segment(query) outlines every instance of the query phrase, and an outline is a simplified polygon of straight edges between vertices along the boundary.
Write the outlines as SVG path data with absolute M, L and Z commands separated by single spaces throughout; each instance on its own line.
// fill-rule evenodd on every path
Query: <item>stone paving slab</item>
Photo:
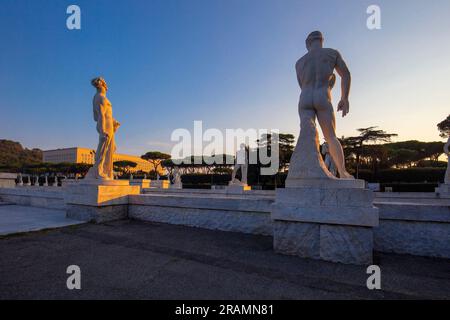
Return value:
M 382 291 L 371 291 L 366 288 L 367 275 L 365 266 L 353 266 L 277 254 L 273 250 L 273 237 L 250 235 L 128 220 L 102 224 L 89 224 L 15 236 L 8 236 L 0 239 L 0 299 L 450 299 L 450 260 L 402 255 L 376 253 L 374 263 L 380 266 Z M 78 265 L 81 269 L 81 290 L 68 290 L 66 286 L 67 275 L 66 270 L 69 265 Z
M 0 236 L 5 236 L 5 235 L 50 229 L 63 227 L 80 224 L 84 222 L 66 218 L 66 214 L 64 210 L 59 210 L 33 207 L 13 205 L 0 204 Z

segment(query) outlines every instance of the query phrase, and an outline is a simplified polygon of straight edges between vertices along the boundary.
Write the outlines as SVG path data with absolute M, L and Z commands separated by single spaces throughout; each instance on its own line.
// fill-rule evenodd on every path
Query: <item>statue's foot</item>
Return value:
M 346 171 L 342 172 L 344 173 L 339 173 L 340 180 L 341 179 L 353 180 L 355 179 L 351 174 Z

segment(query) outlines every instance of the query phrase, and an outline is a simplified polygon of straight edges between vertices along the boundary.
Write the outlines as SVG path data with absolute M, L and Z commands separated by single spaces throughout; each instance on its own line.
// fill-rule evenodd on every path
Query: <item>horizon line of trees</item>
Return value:
M 443 154 L 444 142 L 423 142 L 416 140 L 394 142 L 390 140 L 398 134 L 385 132 L 377 127 L 358 128 L 359 136 L 345 137 L 340 138 L 344 151 L 347 169 L 358 178 L 360 171 L 370 171 L 375 177 L 380 170 L 393 169 L 404 169 L 416 167 L 421 168 L 441 168 L 446 166 L 447 162 L 439 161 L 439 157 Z M 60 163 L 42 163 L 42 151 L 38 149 L 25 149 L 17 142 L 6 140 L 0 140 L 0 171 L 12 171 L 26 173 L 63 173 L 84 175 L 91 166 L 86 164 Z M 150 151 L 140 157 L 153 164 L 153 170 L 147 173 L 153 177 L 164 168 L 171 176 L 176 166 L 184 174 L 231 174 L 234 163 L 234 155 L 213 155 L 214 157 L 221 158 L 223 163 L 210 164 L 210 161 L 204 161 L 212 156 L 189 156 L 190 163 L 175 164 L 170 155 L 159 151 Z M 287 172 L 289 168 L 289 162 L 295 147 L 295 138 L 293 134 L 279 133 L 278 137 L 279 157 L 279 173 Z M 248 153 L 255 153 L 254 158 L 258 160 L 257 164 L 249 166 L 249 173 L 258 176 L 262 166 L 259 160 L 260 149 L 266 148 L 269 157 L 271 153 L 271 142 L 273 138 L 271 134 L 264 134 L 256 142 L 256 148 L 247 147 Z M 123 175 L 130 175 L 132 169 L 136 167 L 137 163 L 130 161 L 118 161 L 114 163 L 115 171 Z M 442 138 L 446 138 L 450 136 L 450 115 L 436 126 Z

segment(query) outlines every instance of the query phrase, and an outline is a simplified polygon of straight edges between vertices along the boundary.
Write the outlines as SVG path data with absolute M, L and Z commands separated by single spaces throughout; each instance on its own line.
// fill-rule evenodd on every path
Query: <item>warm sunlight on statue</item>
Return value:
M 104 78 L 99 77 L 92 80 L 91 84 L 95 87 L 97 91 L 93 99 L 93 117 L 97 124 L 96 128 L 99 134 L 99 142 L 95 156 L 95 164 L 89 171 L 86 176 L 86 179 L 111 180 L 114 180 L 113 169 L 113 156 L 116 149 L 114 135 L 121 124 L 113 118 L 112 111 L 112 106 L 106 95 L 108 88 Z

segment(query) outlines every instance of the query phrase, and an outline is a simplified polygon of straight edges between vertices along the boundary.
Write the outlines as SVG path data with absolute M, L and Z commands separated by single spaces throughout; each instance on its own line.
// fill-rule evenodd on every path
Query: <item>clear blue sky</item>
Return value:
M 274 128 L 297 135 L 299 126 L 297 106 L 299 92 L 294 71 L 295 61 L 305 53 L 304 40 L 309 32 L 318 29 L 324 33 L 327 46 L 340 50 L 352 72 L 351 114 L 346 118 L 338 120 L 337 135 L 356 135 L 356 128 L 374 125 L 399 134 L 399 139 L 440 140 L 435 125 L 450 113 L 450 0 L 410 0 L 406 1 L 356 0 L 301 1 L 297 0 L 129 0 L 125 1 L 89 0 L 0 0 L 0 138 L 19 141 L 25 146 L 45 149 L 76 146 L 96 147 L 97 137 L 91 113 L 91 102 L 94 90 L 89 81 L 97 75 L 103 75 L 107 80 L 115 117 L 123 123 L 117 138 L 119 152 L 139 155 L 150 150 L 170 151 L 170 133 L 177 128 L 193 129 L 193 120 L 203 120 L 205 128 Z M 378 4 L 382 11 L 382 30 L 371 31 L 366 28 L 366 8 L 371 4 Z M 71 31 L 66 28 L 66 7 L 74 3 L 81 7 L 82 30 Z M 334 92 L 334 100 L 339 97 L 338 85 Z

